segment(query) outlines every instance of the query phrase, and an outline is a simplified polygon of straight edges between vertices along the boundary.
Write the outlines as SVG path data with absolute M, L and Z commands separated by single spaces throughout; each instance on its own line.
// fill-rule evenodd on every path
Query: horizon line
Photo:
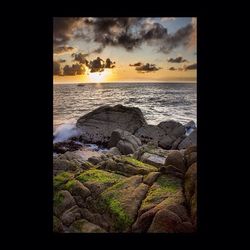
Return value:
M 54 82 L 53 80 L 53 84 L 95 84 L 112 83 L 110 84 L 115 83 L 190 83 L 197 84 L 197 81 L 195 80 L 182 80 L 176 81 L 178 80 L 168 81 L 162 81 L 156 80 L 158 81 L 121 81 L 105 82 Z

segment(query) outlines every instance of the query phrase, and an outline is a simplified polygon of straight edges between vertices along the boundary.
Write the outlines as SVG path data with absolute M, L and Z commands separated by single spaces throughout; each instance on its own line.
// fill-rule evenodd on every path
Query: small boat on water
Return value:
M 77 86 L 82 87 L 87 86 L 83 83 L 79 83 L 78 85 L 77 83 Z

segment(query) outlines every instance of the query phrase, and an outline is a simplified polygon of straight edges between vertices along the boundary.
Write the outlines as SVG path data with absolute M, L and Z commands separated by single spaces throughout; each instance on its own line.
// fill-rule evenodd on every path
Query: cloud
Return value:
M 72 39 L 82 39 L 89 42 L 95 42 L 100 46 L 91 53 L 101 53 L 106 46 L 121 47 L 129 51 L 133 50 L 140 47 L 144 43 L 158 47 L 160 52 L 167 54 L 177 47 L 182 46 L 190 47 L 195 45 L 196 37 L 196 18 L 193 18 L 191 23 L 179 29 L 174 33 L 169 34 L 167 29 L 160 23 L 155 21 L 151 18 L 121 17 L 117 18 L 109 17 L 104 17 L 100 18 L 54 18 L 54 46 L 64 45 Z
M 144 29 L 141 32 L 142 40 L 146 40 L 144 41 L 155 39 L 162 39 L 167 37 L 168 32 L 166 28 L 162 25 L 158 23 L 154 23 L 149 25 L 147 23 L 146 27 L 147 25 L 147 29 L 146 30 L 144 25 Z
M 81 18 L 77 17 L 54 17 L 53 20 L 53 40 L 54 46 L 64 45 L 66 43 L 74 37 L 74 32 L 81 23 Z
M 71 55 L 74 59 L 72 60 L 79 62 L 81 64 L 89 65 L 88 64 L 88 60 L 85 58 L 89 55 L 87 54 L 78 53 L 74 53 Z
M 161 69 L 160 67 L 156 67 L 156 66 L 155 64 L 151 64 L 147 63 L 145 64 L 137 67 L 134 69 L 141 73 L 145 73 L 157 71 Z
M 174 67 L 170 67 L 169 70 L 174 71 L 178 69 Z
M 105 71 L 103 70 L 106 68 L 107 68 L 111 69 L 115 67 L 115 62 L 112 62 L 110 58 L 107 58 L 106 61 L 105 61 L 99 57 L 98 57 L 94 60 L 89 62 L 89 64 L 87 65 L 90 70 L 90 73 L 99 72 Z
M 139 63 L 129 64 L 129 66 L 135 66 L 133 67 L 140 66 L 143 64 L 141 62 L 137 62 Z
M 53 61 L 53 75 L 61 75 L 61 70 L 60 63 L 56 61 Z
M 187 70 L 196 70 L 197 68 L 197 63 L 192 64 L 187 66 L 184 66 L 184 70 L 186 71 Z
M 169 59 L 168 62 L 173 63 L 179 63 L 188 62 L 188 61 L 180 56 L 181 57 L 171 58 Z
M 102 46 L 99 47 L 91 52 L 92 53 L 101 53 L 103 51 L 104 47 Z
M 58 46 L 60 47 L 55 47 L 54 50 L 54 54 L 60 54 L 69 53 L 73 51 L 75 49 L 73 47 L 67 46 Z
M 83 65 L 79 64 L 73 64 L 72 66 L 66 65 L 64 66 L 63 71 L 63 75 L 81 75 L 85 73 L 85 69 Z
M 163 21 L 172 21 L 177 19 L 174 17 L 164 17 L 160 19 Z
M 115 62 L 112 62 L 108 57 L 106 60 L 105 68 L 114 68 L 115 66 Z
M 58 62 L 61 63 L 63 63 L 67 61 L 64 59 L 59 59 Z
M 90 73 L 99 72 L 105 71 L 104 70 L 105 67 L 104 60 L 99 57 L 98 56 L 95 60 L 91 61 L 90 62 L 88 67 L 90 68 Z
M 169 34 L 164 41 L 164 42 L 160 48 L 159 51 L 164 53 L 167 54 L 177 47 L 181 46 L 185 46 L 184 47 L 189 45 L 191 37 L 194 31 L 193 25 L 191 24 L 189 24 L 179 29 L 173 34 Z

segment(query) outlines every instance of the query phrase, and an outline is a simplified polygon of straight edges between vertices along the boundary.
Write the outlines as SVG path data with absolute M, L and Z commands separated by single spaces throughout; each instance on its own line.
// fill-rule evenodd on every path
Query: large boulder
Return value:
M 84 142 L 99 143 L 104 144 L 108 142 L 110 138 L 112 132 L 117 129 L 122 129 L 134 133 L 137 129 L 146 124 L 143 114 L 139 108 L 132 107 L 128 107 L 121 105 L 117 105 L 112 107 L 108 105 L 97 108 L 97 109 L 81 117 L 77 121 L 76 126 L 80 129 L 81 133 L 80 137 Z
M 142 142 L 143 143 L 147 143 L 152 141 L 156 143 L 157 145 L 160 140 L 165 134 L 164 130 L 155 125 L 144 125 L 135 132 L 135 136 L 139 138 Z
M 191 146 L 196 145 L 197 145 L 197 129 L 193 130 L 178 146 L 178 149 L 185 149 Z
M 133 153 L 141 146 L 141 142 L 140 139 L 130 133 L 130 132 L 119 129 L 117 129 L 112 132 L 111 137 L 108 143 L 108 148 L 117 147 L 121 153 L 125 155 Z
M 169 121 L 162 122 L 158 124 L 158 127 L 162 129 L 165 133 L 167 135 L 177 138 L 185 134 L 186 131 L 184 126 L 180 123 L 173 120 L 167 120 Z

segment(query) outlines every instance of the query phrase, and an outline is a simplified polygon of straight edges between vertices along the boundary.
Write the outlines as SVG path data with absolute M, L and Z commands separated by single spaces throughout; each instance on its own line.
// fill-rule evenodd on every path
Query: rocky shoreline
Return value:
M 146 232 L 151 233 L 191 233 L 196 231 L 197 169 L 197 153 L 196 142 L 197 130 L 194 122 L 192 121 L 185 125 L 173 120 L 164 121 L 157 125 L 148 125 L 140 109 L 138 108 L 117 105 L 115 106 L 102 106 L 79 118 L 76 125 L 80 135 L 66 141 L 55 143 L 53 148 L 55 155 L 53 155 L 53 185 L 54 191 L 53 214 L 53 231 L 61 233 L 117 233 L 121 232 L 128 233 Z M 84 145 L 88 143 L 93 143 L 105 148 L 105 150 L 90 149 Z

